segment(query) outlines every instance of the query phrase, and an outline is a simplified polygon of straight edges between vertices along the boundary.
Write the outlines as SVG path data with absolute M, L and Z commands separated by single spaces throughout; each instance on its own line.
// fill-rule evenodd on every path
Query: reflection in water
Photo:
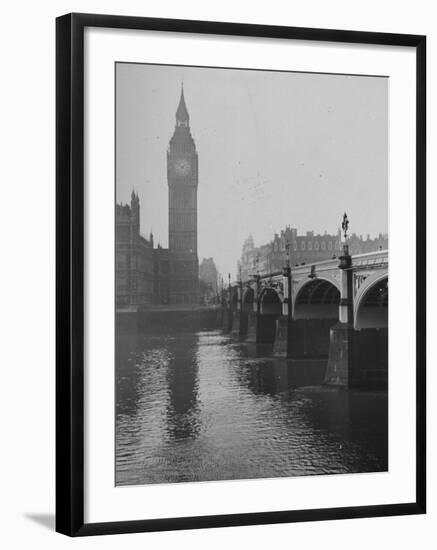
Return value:
M 198 367 L 196 356 L 198 340 L 198 335 L 185 334 L 184 338 L 171 340 L 171 357 L 167 371 L 167 382 L 169 402 L 167 408 L 167 432 L 172 439 L 181 441 L 194 437 L 198 432 L 200 427 L 199 423 L 200 417 L 197 405 L 198 381 L 197 377 Z
M 328 389 L 321 386 L 327 362 L 320 360 L 291 361 L 269 357 L 271 350 L 234 342 L 220 332 L 178 333 L 146 336 L 132 329 L 117 332 L 116 375 L 116 481 L 117 485 L 254 478 L 318 474 L 387 471 L 387 392 Z

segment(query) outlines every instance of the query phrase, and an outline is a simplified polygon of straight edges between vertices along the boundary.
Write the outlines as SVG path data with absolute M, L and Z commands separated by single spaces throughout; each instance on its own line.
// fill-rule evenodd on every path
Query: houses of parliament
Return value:
M 130 204 L 116 204 L 115 218 L 116 228 L 115 235 L 116 305 L 117 309 L 137 310 L 150 305 L 170 305 L 187 306 L 199 304 L 199 266 L 197 250 L 197 199 L 198 177 L 198 156 L 190 128 L 188 112 L 182 87 L 176 114 L 176 124 L 167 151 L 167 162 L 169 241 L 168 250 L 159 246 L 155 247 L 152 233 L 147 240 L 140 232 L 140 201 L 137 192 L 132 191 Z

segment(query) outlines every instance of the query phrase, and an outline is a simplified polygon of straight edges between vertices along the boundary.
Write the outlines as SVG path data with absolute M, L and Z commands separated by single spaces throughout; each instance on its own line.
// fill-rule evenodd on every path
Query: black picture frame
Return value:
M 56 272 L 57 276 L 56 301 L 56 531 L 71 536 L 77 536 L 264 524 L 417 514 L 426 512 L 426 378 L 425 371 L 426 349 L 426 256 L 426 207 L 425 203 L 426 163 L 426 36 L 291 27 L 87 14 L 67 14 L 56 19 L 56 209 Z M 335 508 L 156 519 L 84 524 L 84 224 L 84 27 L 98 27 L 254 37 L 292 39 L 409 47 L 416 50 L 416 191 L 417 203 L 416 325 L 416 500 L 405 503 Z

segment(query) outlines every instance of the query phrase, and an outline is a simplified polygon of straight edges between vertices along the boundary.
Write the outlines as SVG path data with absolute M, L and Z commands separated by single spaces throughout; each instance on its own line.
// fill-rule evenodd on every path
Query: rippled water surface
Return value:
M 270 350 L 233 342 L 230 337 L 219 332 L 177 333 L 155 336 L 145 336 L 135 331 L 118 331 L 116 350 L 116 485 L 255 478 L 353 472 L 387 471 L 387 392 L 328 389 L 321 385 L 326 365 L 325 361 L 293 361 L 269 357 Z

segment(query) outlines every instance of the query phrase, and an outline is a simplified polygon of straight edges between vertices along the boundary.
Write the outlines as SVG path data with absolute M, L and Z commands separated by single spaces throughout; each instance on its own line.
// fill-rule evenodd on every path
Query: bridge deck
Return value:
M 388 265 L 388 249 L 379 251 L 354 255 L 352 257 L 352 270 L 358 270 L 370 268 L 380 268 Z M 314 271 L 315 274 L 322 272 L 330 271 L 338 269 L 339 257 L 329 259 L 317 262 L 309 263 L 291 267 L 292 277 L 307 275 L 308 271 Z M 279 278 L 283 276 L 282 270 L 269 273 L 262 273 L 258 276 L 260 280 Z M 252 277 L 244 281 L 243 284 L 248 284 L 256 282 L 257 278 L 254 274 Z M 235 280 L 230 286 L 235 286 L 240 283 Z

